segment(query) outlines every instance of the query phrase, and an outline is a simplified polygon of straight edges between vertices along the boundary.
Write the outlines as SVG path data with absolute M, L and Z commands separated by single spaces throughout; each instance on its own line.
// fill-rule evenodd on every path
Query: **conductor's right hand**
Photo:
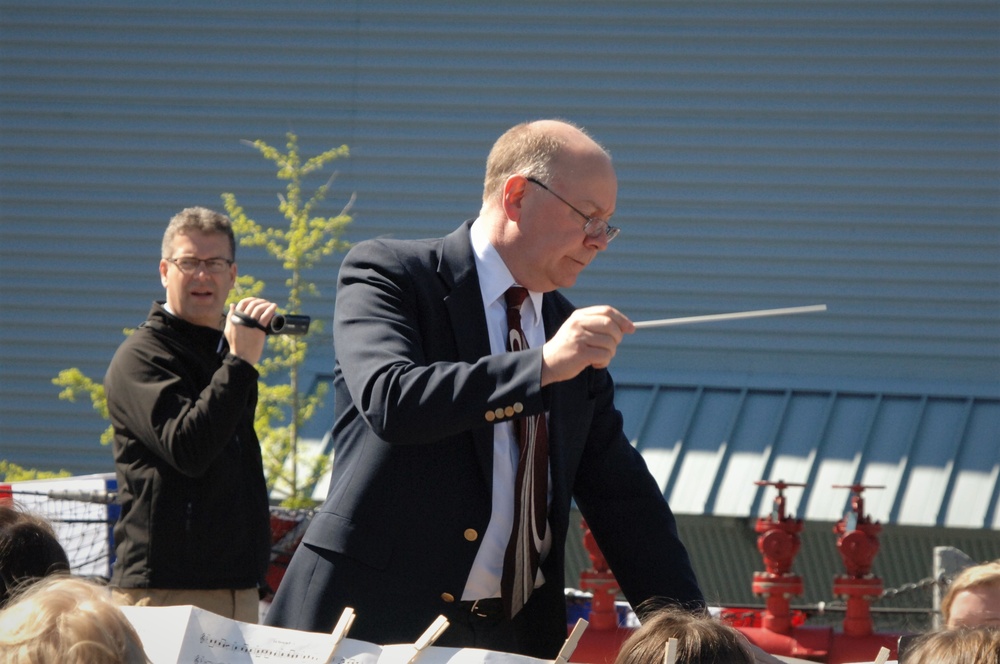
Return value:
M 632 334 L 635 330 L 633 323 L 617 309 L 606 305 L 598 305 L 577 310 L 567 319 L 556 333 L 542 348 L 541 386 L 574 378 L 587 367 L 606 368 L 610 363 L 624 334 Z

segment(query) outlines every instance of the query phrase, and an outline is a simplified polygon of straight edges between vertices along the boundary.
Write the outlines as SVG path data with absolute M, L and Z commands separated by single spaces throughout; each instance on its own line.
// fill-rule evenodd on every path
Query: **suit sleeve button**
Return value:
M 504 415 L 504 409 L 502 408 L 497 408 L 494 412 L 495 415 L 497 419 L 503 419 Z
M 513 408 L 514 412 L 519 414 L 520 413 L 524 410 L 524 405 L 520 402 L 516 402 L 513 406 Z
M 443 601 L 448 603 L 452 603 L 455 601 L 455 597 L 449 593 L 445 592 L 440 596 Z
M 478 538 L 478 533 L 475 529 L 469 528 L 464 531 L 464 537 L 467 541 L 472 542 L 476 541 Z
M 515 413 L 515 409 L 511 406 L 507 406 L 504 410 L 505 416 L 509 418 L 510 417 L 512 417 Z
M 485 418 L 487 422 L 493 422 L 496 418 L 496 417 L 495 413 L 491 410 L 490 410 L 485 413 Z

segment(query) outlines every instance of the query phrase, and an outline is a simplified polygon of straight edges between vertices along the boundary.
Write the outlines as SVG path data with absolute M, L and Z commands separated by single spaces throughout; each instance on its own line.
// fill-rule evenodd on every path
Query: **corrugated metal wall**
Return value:
M 781 481 L 798 485 L 785 491 L 788 512 L 811 521 L 837 521 L 850 509 L 853 484 L 872 488 L 863 491 L 866 515 L 882 523 L 938 527 L 1000 529 L 1000 399 L 888 393 L 844 392 L 809 389 L 778 389 L 667 384 L 654 387 L 619 383 L 617 401 L 626 421 L 626 433 L 645 458 L 673 509 L 680 513 L 754 518 L 771 513 L 775 489 L 754 485 L 757 480 Z
M 95 442 L 104 425 L 85 405 L 60 402 L 49 379 L 72 365 L 99 379 L 125 328 L 137 324 L 161 289 L 155 268 L 160 235 L 170 215 L 189 204 L 221 207 L 220 193 L 233 191 L 258 222 L 277 223 L 274 171 L 240 139 L 263 139 L 280 147 L 288 130 L 299 134 L 306 155 L 346 142 L 352 150 L 330 197 L 329 212 L 357 193 L 350 240 L 385 234 L 411 237 L 442 234 L 478 211 L 482 165 L 491 142 L 503 129 L 523 119 L 556 115 L 582 123 L 613 151 L 619 173 L 618 219 L 625 232 L 569 293 L 579 305 L 609 301 L 637 319 L 818 303 L 831 306 L 827 314 L 640 332 L 623 344 L 616 362 L 621 375 L 754 377 L 806 377 L 833 390 L 846 383 L 877 386 L 888 380 L 971 395 L 1000 393 L 1000 195 L 1000 7 L 994 2 L 511 2 L 193 2 L 0 1 L 0 308 L 0 457 L 35 466 L 105 471 L 110 455 Z M 305 313 L 329 319 L 337 260 L 313 275 L 325 295 Z M 270 280 L 272 297 L 280 298 L 278 272 L 247 251 L 240 268 Z M 316 372 L 329 370 L 332 358 L 325 340 L 311 356 Z

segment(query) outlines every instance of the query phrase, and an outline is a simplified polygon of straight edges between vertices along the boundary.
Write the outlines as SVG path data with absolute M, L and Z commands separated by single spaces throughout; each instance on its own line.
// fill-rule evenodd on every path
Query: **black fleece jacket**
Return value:
M 253 427 L 258 373 L 252 365 L 231 354 L 220 330 L 190 324 L 170 314 L 156 301 L 144 323 L 122 343 L 111 362 L 104 383 L 110 417 L 114 430 L 113 447 L 121 512 L 114 529 L 116 558 L 111 583 L 123 588 L 242 589 L 257 587 L 267 570 L 270 544 L 269 509 L 258 439 Z

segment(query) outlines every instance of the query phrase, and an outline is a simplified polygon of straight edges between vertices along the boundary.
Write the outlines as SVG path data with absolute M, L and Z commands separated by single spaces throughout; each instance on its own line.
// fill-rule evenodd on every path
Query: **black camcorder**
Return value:
M 304 335 L 308 333 L 311 320 L 309 316 L 301 315 L 290 315 L 275 314 L 266 327 L 262 325 L 255 319 L 241 312 L 236 311 L 233 315 L 238 323 L 250 327 L 254 327 L 263 330 L 266 334 L 283 335 Z

